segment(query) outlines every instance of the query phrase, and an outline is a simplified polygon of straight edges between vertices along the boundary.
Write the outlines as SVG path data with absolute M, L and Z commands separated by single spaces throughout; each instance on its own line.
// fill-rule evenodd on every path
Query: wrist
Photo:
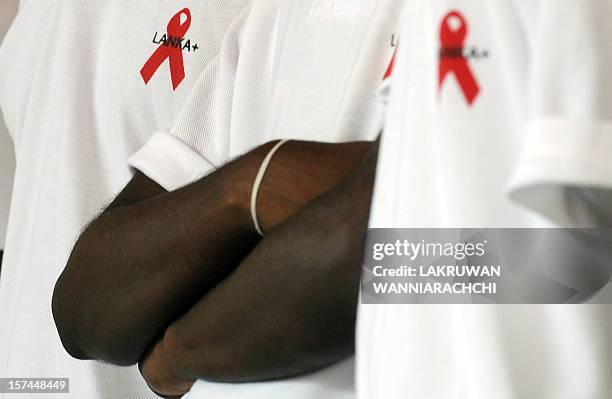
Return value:
M 227 219 L 233 221 L 233 225 L 243 231 L 250 232 L 255 232 L 250 213 L 250 209 L 248 205 L 250 199 L 251 187 L 244 182 L 228 182 L 222 186 L 224 186 L 221 194 L 222 198 L 221 200 L 224 214 Z
M 224 180 L 222 196 L 225 209 L 234 219 L 236 223 L 242 226 L 252 233 L 257 234 L 251 212 L 251 202 L 255 181 L 263 161 L 278 141 L 274 141 L 261 145 L 250 152 L 244 155 L 228 166 L 228 175 Z

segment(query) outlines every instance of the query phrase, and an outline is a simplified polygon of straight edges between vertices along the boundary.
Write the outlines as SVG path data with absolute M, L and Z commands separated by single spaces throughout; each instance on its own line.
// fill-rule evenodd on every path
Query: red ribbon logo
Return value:
M 169 63 L 173 87 L 173 91 L 178 87 L 185 77 L 183 55 L 181 46 L 170 46 L 166 44 L 161 44 L 148 60 L 142 68 L 140 72 L 145 84 L 147 84 L 165 60 L 168 59 Z M 172 17 L 167 26 L 167 33 L 168 37 L 174 37 L 180 42 L 185 36 L 191 24 L 191 16 L 189 8 L 185 8 Z M 181 20 L 184 14 L 187 19 L 182 24 Z
M 397 51 L 398 47 L 396 47 L 392 56 L 391 60 L 385 73 L 383 79 L 383 81 L 388 79 L 392 76 L 395 66 L 397 55 Z
M 468 61 L 463 53 L 464 44 L 468 31 L 468 26 L 463 16 L 458 11 L 452 11 L 446 15 L 442 22 L 440 32 L 440 41 L 441 45 L 439 71 L 439 90 L 441 91 L 448 74 L 454 74 L 460 86 L 469 105 L 472 105 L 480 92 L 480 88 L 469 65 Z M 454 27 L 452 23 L 458 21 L 458 26 Z

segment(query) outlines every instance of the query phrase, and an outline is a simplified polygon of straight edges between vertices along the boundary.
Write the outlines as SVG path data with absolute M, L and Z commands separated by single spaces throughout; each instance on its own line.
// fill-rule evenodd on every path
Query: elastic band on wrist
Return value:
M 257 232 L 263 237 L 264 235 L 263 231 L 260 225 L 257 214 L 257 199 L 259 190 L 266 172 L 272 159 L 274 155 L 280 148 L 282 145 L 291 140 L 281 140 L 271 149 L 263 161 L 260 167 L 257 175 L 254 182 L 251 195 L 251 202 L 250 204 L 251 214 L 254 226 Z

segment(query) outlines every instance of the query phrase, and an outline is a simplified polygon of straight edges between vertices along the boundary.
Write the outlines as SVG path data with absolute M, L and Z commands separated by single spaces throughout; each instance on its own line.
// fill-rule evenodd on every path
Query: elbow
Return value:
M 64 348 L 69 355 L 76 359 L 83 360 L 88 360 L 92 358 L 87 355 L 81 344 L 82 328 L 82 323 L 77 322 L 80 319 L 78 306 L 74 306 L 74 302 L 70 297 L 71 290 L 67 287 L 64 274 L 62 274 L 56 283 L 53 293 L 52 302 L 52 314 L 60 340 Z
M 89 324 L 91 320 L 96 318 L 92 315 L 92 310 L 87 299 L 91 298 L 91 293 L 85 294 L 88 289 L 86 285 L 87 279 L 85 275 L 88 264 L 82 260 L 90 258 L 86 252 L 87 244 L 86 229 L 76 242 L 65 267 L 55 284 L 52 297 L 51 308 L 53 317 L 59 337 L 64 348 L 69 355 L 76 359 L 83 360 L 89 360 L 94 359 L 86 348 L 91 346 L 89 340 L 94 329 Z
M 88 276 L 84 275 L 88 269 L 87 264 L 81 261 L 87 257 L 79 256 L 82 250 L 78 241 L 72 254 L 63 272 L 58 279 L 54 288 L 52 299 L 52 314 L 60 340 L 67 353 L 75 359 L 84 360 L 99 360 L 120 366 L 130 366 L 137 363 L 143 351 L 138 351 L 139 345 L 132 345 L 126 334 L 126 329 L 121 326 L 112 325 L 114 310 L 109 307 L 107 299 L 96 295 L 96 289 L 88 285 Z
M 120 301 L 113 301 L 114 293 L 109 291 L 107 278 L 99 271 L 105 270 L 104 265 L 99 262 L 107 251 L 106 246 L 99 244 L 108 241 L 105 232 L 107 223 L 103 217 L 98 217 L 81 235 L 76 242 L 65 267 L 55 284 L 52 300 L 52 313 L 59 337 L 67 353 L 74 358 L 82 360 L 98 360 L 121 366 L 129 366 L 137 363 L 143 351 L 137 352 L 145 344 L 135 345 L 124 322 L 116 315 L 121 315 Z
M 57 331 L 61 342 L 67 353 L 72 357 L 79 360 L 99 360 L 119 366 L 131 366 L 137 364 L 142 353 L 132 349 L 137 346 L 127 344 L 122 335 L 114 332 L 108 323 L 104 321 L 105 317 L 93 306 L 89 305 L 87 301 L 81 299 L 63 274 L 57 282 L 53 293 L 52 304 L 52 312 Z

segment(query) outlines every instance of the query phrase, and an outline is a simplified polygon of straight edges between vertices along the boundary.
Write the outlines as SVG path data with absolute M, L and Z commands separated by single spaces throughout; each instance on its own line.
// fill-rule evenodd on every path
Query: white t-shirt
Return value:
M 159 132 L 137 153 L 130 158 L 130 164 L 170 190 L 186 185 L 236 156 L 270 140 L 285 138 L 332 142 L 354 140 L 374 139 L 380 130 L 380 116 L 375 93 L 394 54 L 393 41 L 394 28 L 402 5 L 402 0 L 280 0 L 273 2 L 255 2 L 241 39 L 227 41 L 219 65 L 197 84 L 203 89 L 195 91 L 177 124 L 168 132 Z M 326 398 L 344 399 L 354 397 L 354 361 L 350 359 L 318 372 L 280 381 L 250 384 L 221 384 L 197 381 L 187 398 L 262 399 L 282 398 L 303 399 Z M 231 119 L 212 118 L 214 109 L 229 107 L 232 111 Z M 232 73 L 235 82 L 231 92 L 225 86 Z M 220 75 L 221 83 L 214 82 Z
M 604 0 L 525 0 L 521 1 L 415 0 L 408 2 L 402 18 L 402 41 L 389 100 L 388 119 L 382 142 L 370 225 L 374 228 L 466 228 L 575 226 L 596 224 L 592 218 L 576 210 L 580 203 L 564 201 L 562 186 L 612 188 L 612 41 L 612 4 Z M 612 314 L 608 305 L 573 306 L 569 305 L 361 305 L 358 324 L 357 370 L 359 398 L 370 399 L 426 398 L 431 399 L 513 399 L 608 398 L 612 396 Z M 463 47 L 463 56 L 457 56 L 457 47 Z
M 8 221 L 8 217 L 15 163 L 13 146 L 4 123 L 1 112 L 0 113 L 0 250 L 4 249 L 5 234 Z M 18 8 L 18 0 L 8 0 L 0 3 L 0 44 L 5 34 L 13 20 Z
M 375 88 L 380 84 L 394 52 L 394 29 L 402 1 L 344 0 L 313 0 L 309 1 L 275 0 L 253 4 L 252 14 L 237 37 L 230 35 L 218 63 L 210 66 L 210 71 L 201 77 L 181 116 L 169 132 L 160 131 L 137 153 L 130 158 L 130 164 L 170 190 L 186 185 L 236 156 L 270 140 L 284 138 L 333 142 L 340 141 L 374 139 L 380 130 L 380 111 Z M 231 109 L 231 118 L 217 118 L 215 109 Z M 231 90 L 225 87 L 233 83 Z
M 0 290 L 0 377 L 70 377 L 70 398 L 144 398 L 153 397 L 135 368 L 123 369 L 99 363 L 74 360 L 63 350 L 50 312 L 53 287 L 81 230 L 128 182 L 132 174 L 127 162 L 128 156 L 142 146 L 154 132 L 172 125 L 202 71 L 219 53 L 226 30 L 247 12 L 248 0 L 149 1 L 93 0 L 68 1 L 38 0 L 22 2 L 20 10 L 0 49 L 0 104 L 18 155 Z M 174 46 L 163 47 L 162 40 L 173 41 Z

